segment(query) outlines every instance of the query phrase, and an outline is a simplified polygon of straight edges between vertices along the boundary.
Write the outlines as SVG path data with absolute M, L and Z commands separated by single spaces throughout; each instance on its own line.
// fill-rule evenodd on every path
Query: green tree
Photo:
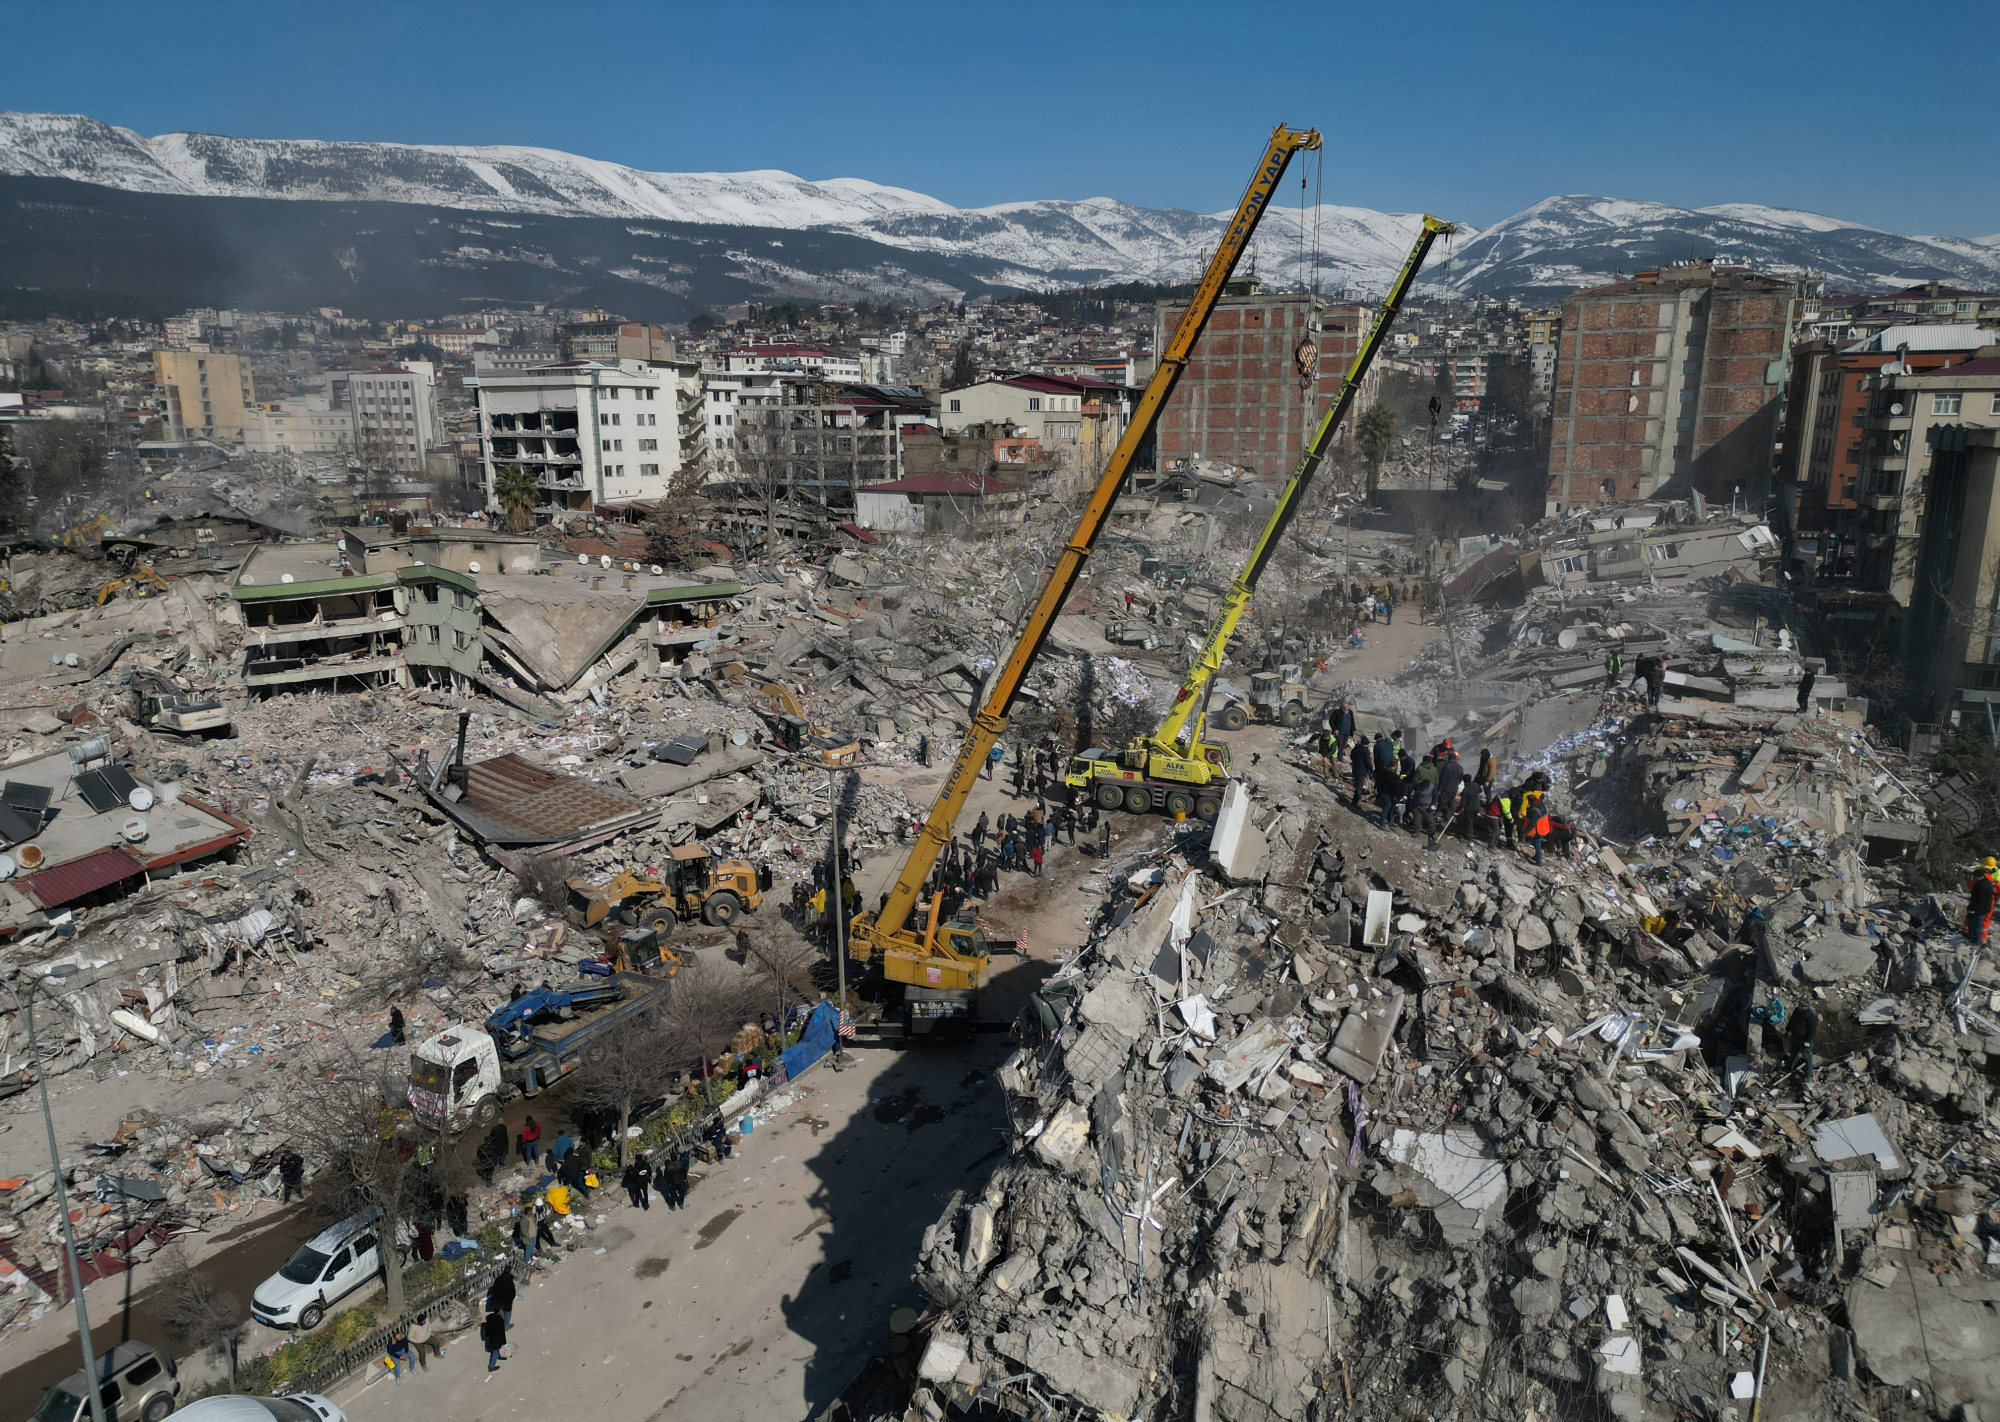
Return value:
M 494 497 L 507 516 L 510 528 L 517 532 L 526 531 L 531 525 L 535 508 L 539 501 L 540 492 L 535 474 L 519 465 L 509 464 L 496 469 L 494 484 Z
M 978 373 L 972 357 L 971 344 L 968 340 L 960 344 L 956 351 L 945 383 L 947 389 L 961 389 L 978 382 Z
M 1372 501 L 1378 490 L 1382 465 L 1396 437 L 1398 426 L 1394 412 L 1385 405 L 1375 404 L 1364 411 L 1355 427 L 1355 441 L 1366 462 L 1368 498 Z

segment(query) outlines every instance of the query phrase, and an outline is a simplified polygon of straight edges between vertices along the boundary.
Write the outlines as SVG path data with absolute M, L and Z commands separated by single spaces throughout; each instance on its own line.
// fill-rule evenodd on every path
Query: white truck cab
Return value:
M 445 1121 L 453 1129 L 488 1128 L 498 1116 L 502 1097 L 502 1079 L 497 1048 L 490 1034 L 478 1026 L 458 1025 L 440 1032 L 420 1042 L 412 1054 L 408 1099 L 414 1111 L 427 1122 Z

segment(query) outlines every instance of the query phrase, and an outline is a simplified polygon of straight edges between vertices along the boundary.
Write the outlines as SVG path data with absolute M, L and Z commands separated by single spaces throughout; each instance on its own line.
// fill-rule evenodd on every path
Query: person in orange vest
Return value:
M 2000 897 L 2000 878 L 1996 878 L 1996 869 L 2000 869 L 2000 861 L 1989 855 L 1967 883 L 1968 901 L 1964 933 L 1967 939 L 1981 945 L 1987 944 L 1990 923 L 1995 907 L 1996 897 Z

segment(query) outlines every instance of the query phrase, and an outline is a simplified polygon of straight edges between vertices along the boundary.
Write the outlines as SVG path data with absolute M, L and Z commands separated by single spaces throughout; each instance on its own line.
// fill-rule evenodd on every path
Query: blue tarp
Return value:
M 797 1044 L 781 1053 L 787 1079 L 795 1079 L 834 1047 L 836 1039 L 838 1011 L 832 1002 L 821 1002 L 813 1011 Z

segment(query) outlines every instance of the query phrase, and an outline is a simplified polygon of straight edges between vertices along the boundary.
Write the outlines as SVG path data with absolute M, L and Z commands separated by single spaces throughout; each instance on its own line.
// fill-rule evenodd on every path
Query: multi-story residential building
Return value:
M 1547 512 L 1653 496 L 1671 485 L 1726 499 L 1739 490 L 1755 502 L 1764 495 L 1785 382 L 1796 287 L 1789 281 L 1702 261 L 1639 272 L 1633 280 L 1574 293 L 1564 304 L 1552 405 Z
M 2000 293 L 1965 290 L 1947 287 L 1936 281 L 1930 281 L 1886 294 L 1861 298 L 1857 304 L 1856 316 L 1889 317 L 1899 322 L 1918 321 L 1965 323 L 2000 322 Z
M 1563 315 L 1562 309 L 1558 307 L 1527 312 L 1522 319 L 1522 342 L 1528 346 L 1541 345 L 1554 346 L 1558 341 L 1562 327 Z
M 541 516 L 560 517 L 604 504 L 648 503 L 665 496 L 681 464 L 681 373 L 676 367 L 633 360 L 567 362 L 515 372 L 499 372 L 477 378 L 478 425 L 487 494 L 491 504 L 498 469 L 514 464 L 535 472 L 542 492 Z
M 456 328 L 426 328 L 409 330 L 404 337 L 404 344 L 428 344 L 451 356 L 470 356 L 476 347 L 496 346 L 497 342 L 490 330 L 484 327 Z
M 564 328 L 560 335 L 561 358 L 566 361 L 597 360 L 673 361 L 677 355 L 675 344 L 658 325 L 612 320 L 577 323 Z
M 1887 368 L 1872 377 L 1870 423 L 1885 439 L 1901 437 L 1900 458 L 1885 463 L 1902 463 L 1898 506 L 1881 511 L 1875 546 L 1864 549 L 1864 566 L 1903 613 L 1897 642 L 1910 689 L 1910 708 L 1920 720 L 1945 721 L 1976 709 L 1982 731 L 2000 699 L 2000 344 L 1937 370 L 1900 372 Z
M 425 474 L 428 451 L 442 439 L 434 372 L 429 362 L 413 361 L 406 364 L 335 373 L 329 380 L 332 403 L 347 410 L 353 425 L 352 444 L 356 460 L 366 467 L 415 478 Z
M 237 354 L 194 349 L 182 351 L 157 350 L 152 353 L 156 394 L 169 439 L 203 438 L 234 442 L 243 438 L 245 409 L 254 403 L 253 376 Z
M 1122 434 L 1133 408 L 1132 390 L 1087 376 L 1062 376 L 1036 373 L 1001 376 L 939 394 L 938 411 L 942 429 L 949 434 L 974 425 L 1008 424 L 1018 427 L 1046 453 L 1085 467 L 1101 463 Z
M 1779 493 L 1788 512 L 1795 554 L 1827 576 L 1841 576 L 1853 569 L 1865 512 L 1880 495 L 1880 453 L 1870 447 L 1869 423 L 1878 373 L 1890 365 L 1913 374 L 1964 361 L 1979 348 L 2000 340 L 1996 331 L 1974 325 L 1949 323 L 1892 326 L 1841 346 L 1816 338 L 1794 348 L 1782 436 L 1778 446 Z
M 559 363 L 562 357 L 558 348 L 551 344 L 521 347 L 501 347 L 475 350 L 472 358 L 475 375 L 484 375 L 499 371 L 517 371 L 534 367 Z
M 244 413 L 243 441 L 247 452 L 257 453 L 336 454 L 351 450 L 355 439 L 351 411 L 333 406 L 328 396 L 295 396 L 251 405 Z
M 1370 316 L 1360 305 L 1333 305 L 1306 294 L 1264 294 L 1253 281 L 1236 281 L 1219 302 L 1156 429 L 1156 463 L 1161 469 L 1201 457 L 1281 478 L 1295 466 L 1309 433 L 1338 389 L 1347 363 L 1357 350 Z M 1154 310 L 1153 350 L 1164 351 L 1185 309 L 1179 302 L 1160 302 Z M 1303 379 L 1298 358 L 1308 338 L 1315 345 L 1316 367 Z M 1372 371 L 1360 394 L 1363 407 L 1374 400 L 1380 372 Z M 1351 424 L 1337 438 L 1346 439 Z
M 1449 360 L 1455 413 L 1477 414 L 1485 402 L 1495 353 L 1481 350 L 1461 350 L 1451 353 Z
M 1539 399 L 1545 399 L 1552 393 L 1558 362 L 1558 346 L 1554 343 L 1539 343 L 1528 344 L 1527 355 L 1531 395 Z
M 822 346 L 796 343 L 769 343 L 751 345 L 729 350 L 725 356 L 725 371 L 732 373 L 762 371 L 794 371 L 831 381 L 861 382 L 865 373 L 857 356 Z

